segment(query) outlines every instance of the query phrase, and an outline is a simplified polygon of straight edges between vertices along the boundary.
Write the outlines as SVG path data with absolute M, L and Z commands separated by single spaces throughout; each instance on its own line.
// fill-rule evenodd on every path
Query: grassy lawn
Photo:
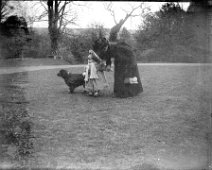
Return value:
M 7 75 L 0 75 L 0 84 L 1 100 L 8 101 L 19 100 L 26 101 L 20 104 L 1 103 L 2 110 L 5 112 L 15 111 L 13 112 L 25 111 L 27 115 L 27 119 L 32 123 L 31 133 L 34 137 L 32 140 L 33 144 L 32 153 L 24 164 L 24 166 L 43 168 L 86 169 L 111 169 L 115 170 L 124 169 L 137 170 L 180 169 L 178 170 L 196 169 L 201 170 L 208 166 L 208 147 L 209 143 L 207 137 L 210 125 L 210 105 L 212 88 L 211 84 L 212 80 L 211 70 L 211 66 L 155 66 L 143 66 L 139 67 L 144 89 L 143 93 L 137 97 L 124 99 L 112 98 L 113 73 L 107 73 L 110 83 L 110 88 L 103 91 L 103 95 L 97 98 L 87 96 L 82 93 L 83 89 L 79 87 L 74 94 L 69 94 L 68 89 L 62 79 L 56 76 L 58 69 L 29 72 Z M 16 152 L 15 148 L 9 145 L 4 143 L 0 149 L 2 149 L 0 156 L 5 167 L 8 162 L 14 165 L 18 165 L 16 160 L 11 155 Z M 84 68 L 71 68 L 68 70 L 77 73 L 81 73 Z M 1 121 L 4 113 L 0 111 Z

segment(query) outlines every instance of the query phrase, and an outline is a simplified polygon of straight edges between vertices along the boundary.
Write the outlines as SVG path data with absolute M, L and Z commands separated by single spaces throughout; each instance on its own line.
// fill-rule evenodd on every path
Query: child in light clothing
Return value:
M 102 61 L 99 57 L 93 50 L 89 50 L 88 61 L 88 63 L 86 67 L 85 68 L 85 78 L 86 86 L 88 90 L 88 94 L 94 96 L 98 96 L 99 94 L 99 90 L 100 90 L 99 86 L 100 82 L 99 82 L 101 78 L 103 79 L 105 86 L 108 86 L 107 80 L 105 76 L 104 71 L 102 69 Z M 100 69 L 100 65 L 101 67 L 101 72 Z M 100 77 L 98 76 L 102 76 L 100 78 Z

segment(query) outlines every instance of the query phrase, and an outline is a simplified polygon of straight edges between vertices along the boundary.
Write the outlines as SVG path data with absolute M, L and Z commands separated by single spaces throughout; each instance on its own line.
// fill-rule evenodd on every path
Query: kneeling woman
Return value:
M 114 95 L 117 97 L 121 97 L 123 98 L 128 97 L 132 97 L 137 95 L 143 91 L 142 83 L 141 82 L 137 64 L 135 54 L 134 56 L 133 50 L 128 44 L 124 42 L 120 42 L 110 43 L 104 38 L 99 41 L 95 42 L 93 49 L 94 47 L 94 49 L 102 59 L 106 60 L 107 67 L 110 68 L 111 66 L 111 58 L 114 58 L 115 71 L 114 76 Z

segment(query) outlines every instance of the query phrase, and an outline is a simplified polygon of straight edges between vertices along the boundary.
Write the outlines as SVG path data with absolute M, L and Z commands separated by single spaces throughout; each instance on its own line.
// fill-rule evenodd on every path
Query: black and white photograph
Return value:
M 212 170 L 212 0 L 157 0 L 125 1 L 106 1 L 28 0 L 0 0 L 0 170 Z

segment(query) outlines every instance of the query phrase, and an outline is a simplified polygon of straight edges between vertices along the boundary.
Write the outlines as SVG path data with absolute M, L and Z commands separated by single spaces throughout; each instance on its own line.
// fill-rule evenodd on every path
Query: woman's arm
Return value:
M 106 53 L 106 66 L 111 66 L 111 62 L 112 64 L 110 54 Z
M 93 50 L 89 50 L 89 53 L 92 54 L 93 59 L 98 62 L 101 62 L 102 60 Z

